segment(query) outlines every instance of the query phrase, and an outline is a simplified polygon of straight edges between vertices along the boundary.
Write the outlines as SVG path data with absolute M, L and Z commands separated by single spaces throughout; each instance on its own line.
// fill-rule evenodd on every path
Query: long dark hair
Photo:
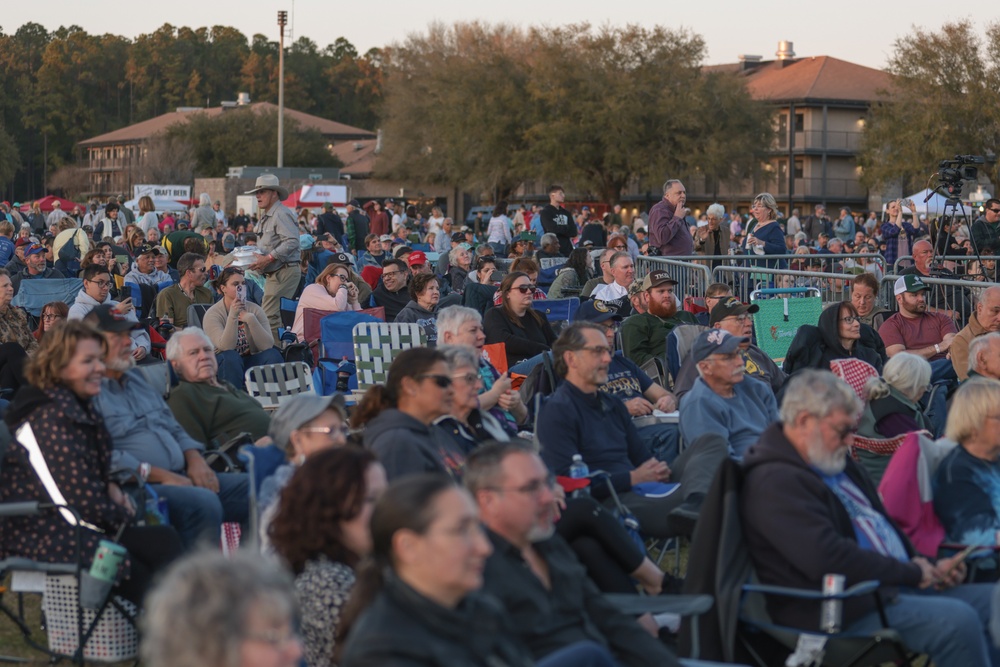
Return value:
M 397 355 L 390 367 L 385 384 L 377 384 L 368 389 L 362 398 L 351 419 L 351 426 L 356 429 L 361 427 L 373 419 L 385 409 L 397 407 L 403 379 L 416 377 L 429 371 L 434 364 L 445 361 L 444 356 L 434 348 L 418 347 L 405 350 Z
M 281 493 L 277 512 L 267 531 L 277 554 L 285 560 L 296 575 L 303 571 L 307 562 L 324 556 L 335 562 L 341 562 L 353 568 L 364 554 L 355 554 L 344 544 L 341 523 L 356 518 L 361 511 L 367 490 L 365 486 L 365 472 L 378 460 L 371 451 L 353 445 L 319 451 L 310 456 L 296 472 Z
M 500 284 L 501 300 L 501 305 L 499 306 L 510 321 L 518 327 L 523 329 L 524 325 L 509 304 L 508 295 L 515 281 L 521 277 L 529 277 L 527 273 L 520 271 L 513 271 L 506 276 Z M 529 307 L 525 315 L 533 317 L 538 325 L 542 326 L 543 316 L 534 309 Z
M 363 561 L 357 571 L 355 586 L 338 625 L 334 661 L 339 663 L 346 638 L 360 615 L 367 609 L 385 585 L 384 572 L 394 566 L 394 555 L 392 551 L 393 538 L 398 531 L 405 529 L 421 535 L 425 534 L 436 517 L 432 508 L 437 497 L 449 490 L 459 488 L 449 476 L 437 473 L 429 473 L 404 477 L 392 483 L 375 505 L 371 520 L 372 542 L 373 549 L 371 556 Z
M 577 248 L 572 251 L 567 259 L 565 266 L 574 269 L 576 272 L 580 285 L 586 283 L 589 277 L 588 272 L 588 266 L 590 262 L 589 252 L 584 248 Z

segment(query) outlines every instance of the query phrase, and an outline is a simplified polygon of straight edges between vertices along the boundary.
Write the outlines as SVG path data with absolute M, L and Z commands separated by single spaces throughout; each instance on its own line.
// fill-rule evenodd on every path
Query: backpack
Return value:
M 524 403 L 529 409 L 529 419 L 533 420 L 536 416 L 538 402 L 542 398 L 551 394 L 558 386 L 560 379 L 554 369 L 554 358 L 551 351 L 542 353 L 542 362 L 535 365 L 521 384 L 518 390 Z

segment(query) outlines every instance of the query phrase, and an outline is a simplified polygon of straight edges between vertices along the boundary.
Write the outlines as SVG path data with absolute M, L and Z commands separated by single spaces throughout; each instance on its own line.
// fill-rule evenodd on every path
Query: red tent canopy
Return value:
M 51 195 L 36 201 L 42 212 L 51 212 L 54 207 L 54 202 L 58 201 L 63 211 L 67 213 L 72 213 L 73 207 L 80 206 L 81 210 L 86 210 L 86 204 L 77 204 L 69 200 Z M 25 212 L 30 211 L 32 202 L 29 202 L 22 205 L 21 210 Z

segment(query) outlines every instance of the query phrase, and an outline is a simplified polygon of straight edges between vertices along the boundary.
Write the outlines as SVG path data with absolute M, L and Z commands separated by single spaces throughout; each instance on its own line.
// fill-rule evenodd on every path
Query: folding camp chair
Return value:
M 698 633 L 704 653 L 701 659 L 731 662 L 753 662 L 762 666 L 781 665 L 802 640 L 820 645 L 824 650 L 821 665 L 842 667 L 896 663 L 910 664 L 907 651 L 896 631 L 888 627 L 866 635 L 812 632 L 776 625 L 770 620 L 764 601 L 767 596 L 785 596 L 821 600 L 833 597 L 844 599 L 872 594 L 880 610 L 881 606 L 877 581 L 861 582 L 835 596 L 826 596 L 820 591 L 758 584 L 742 531 L 740 509 L 744 472 L 740 464 L 729 458 L 722 462 L 705 500 L 693 539 L 691 553 L 712 556 L 690 558 L 683 593 L 688 594 L 709 594 L 715 597 L 715 607 L 701 622 Z M 691 647 L 685 619 L 680 636 L 680 655 L 691 655 Z
M 187 318 L 188 326 L 203 328 L 203 321 L 205 314 L 211 308 L 213 304 L 192 304 L 188 307 Z
M 665 354 L 666 368 L 673 384 L 683 363 L 687 357 L 695 341 L 700 334 L 709 328 L 705 326 L 692 324 L 683 324 L 673 328 L 667 337 Z
M 355 352 L 353 335 L 354 327 L 358 324 L 364 322 L 378 323 L 384 321 L 364 311 L 355 311 L 327 313 L 307 308 L 304 313 L 304 332 L 308 342 L 319 339 L 320 343 L 312 348 L 316 357 L 316 367 L 321 374 L 327 372 L 328 366 L 335 365 L 344 360 L 355 361 Z M 356 390 L 359 382 L 355 374 L 351 376 L 348 385 L 349 389 Z M 318 386 L 321 388 L 329 383 L 325 381 Z M 384 308 L 377 308 L 381 312 L 384 318 Z M 332 384 L 337 385 L 334 378 Z
M 72 306 L 83 285 L 83 281 L 77 278 L 66 278 L 64 279 L 42 279 L 22 280 L 18 292 L 12 300 L 11 305 L 22 308 L 35 318 L 40 317 L 42 309 L 49 302 L 62 302 Z
M 568 298 L 551 300 L 547 299 L 536 300 L 532 304 L 532 308 L 545 315 L 549 322 L 556 328 L 560 328 L 566 323 L 571 322 L 580 306 L 580 300 L 577 296 Z
M 761 289 L 753 291 L 750 296 L 751 302 L 759 306 L 758 312 L 753 315 L 757 345 L 776 363 L 780 363 L 784 358 L 798 328 L 803 324 L 817 325 L 823 306 L 820 290 L 813 287 L 800 288 Z M 789 294 L 802 295 L 797 298 L 789 298 Z
M 357 369 L 358 390 L 363 392 L 373 385 L 385 382 L 391 362 L 400 351 L 414 347 L 426 346 L 427 339 L 422 327 L 415 323 L 386 323 L 362 322 L 355 325 L 352 333 L 354 348 L 354 359 Z
M 279 304 L 279 309 L 281 324 L 287 330 L 291 330 L 294 323 L 296 312 L 298 305 L 298 300 L 281 297 Z
M 462 305 L 475 309 L 480 315 L 484 315 L 487 310 L 493 306 L 494 295 L 498 288 L 493 285 L 486 285 L 469 281 L 466 284 L 462 297 Z
M 245 376 L 246 387 L 248 394 L 260 403 L 265 410 L 276 410 L 282 403 L 290 397 L 301 393 L 313 393 L 313 381 L 312 372 L 308 364 L 301 362 L 288 362 L 290 363 L 270 364 L 253 367 L 247 370 Z

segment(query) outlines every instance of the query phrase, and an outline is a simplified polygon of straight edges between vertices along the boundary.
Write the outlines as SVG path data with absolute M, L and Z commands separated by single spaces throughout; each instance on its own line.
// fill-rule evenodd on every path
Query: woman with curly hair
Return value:
M 295 586 L 302 619 L 301 631 L 306 663 L 311 667 L 331 665 L 340 615 L 355 583 L 355 566 L 370 554 L 372 546 L 369 524 L 373 506 L 387 485 L 385 470 L 370 451 L 354 447 L 322 450 L 311 456 L 297 471 L 281 494 L 279 509 L 270 527 L 270 537 L 277 554 L 283 558 L 296 576 Z

